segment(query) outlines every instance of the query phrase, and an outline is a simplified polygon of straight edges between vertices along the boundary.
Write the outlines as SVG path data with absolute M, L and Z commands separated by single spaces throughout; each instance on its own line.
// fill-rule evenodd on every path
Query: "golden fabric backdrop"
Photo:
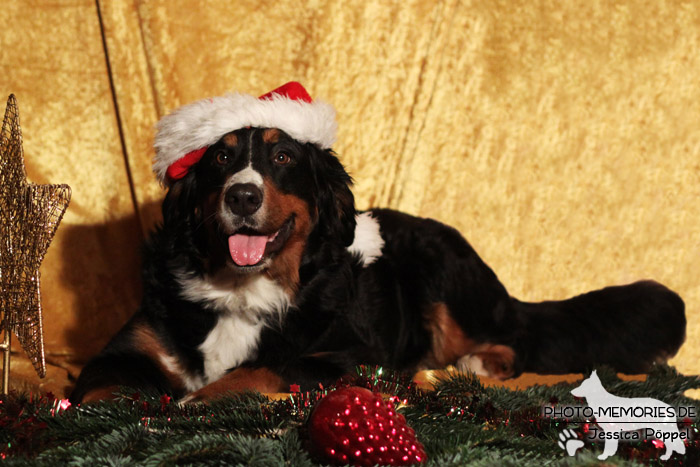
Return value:
M 143 234 L 157 221 L 163 192 L 151 174 L 153 123 L 166 112 L 193 100 L 235 91 L 259 95 L 287 81 L 300 80 L 314 97 L 333 103 L 338 112 L 339 138 L 335 148 L 355 179 L 358 207 L 389 206 L 456 225 L 516 297 L 527 300 L 559 299 L 604 286 L 652 277 L 679 292 L 686 302 L 689 322 L 687 342 L 672 363 L 685 373 L 700 373 L 700 288 L 696 265 L 700 238 L 700 4 L 662 1 L 545 1 L 513 0 L 344 2 L 340 0 L 213 2 L 167 0 L 114 2 L 84 0 L 65 6 L 51 2 L 15 2 L 0 9 L 0 47 L 0 92 L 18 94 L 29 179 L 39 183 L 69 183 L 73 188 L 73 202 L 42 267 L 48 362 L 71 369 L 98 350 L 135 309 L 139 298 L 138 246 Z

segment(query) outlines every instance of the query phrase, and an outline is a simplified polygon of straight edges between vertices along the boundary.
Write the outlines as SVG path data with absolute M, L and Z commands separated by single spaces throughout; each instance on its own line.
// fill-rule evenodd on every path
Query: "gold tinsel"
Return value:
M 37 185 L 27 183 L 23 158 L 22 139 L 16 100 L 13 94 L 8 99 L 0 140 L 0 311 L 2 318 L 2 328 L 6 334 L 14 331 L 41 378 L 46 374 L 44 354 L 39 267 L 70 200 L 71 190 L 68 185 Z

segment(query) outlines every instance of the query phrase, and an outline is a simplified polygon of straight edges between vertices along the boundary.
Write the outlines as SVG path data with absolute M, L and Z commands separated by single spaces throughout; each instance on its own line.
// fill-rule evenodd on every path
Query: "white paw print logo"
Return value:
M 578 438 L 575 432 L 571 429 L 564 429 L 559 435 L 559 439 L 558 444 L 560 448 L 565 450 L 569 456 L 573 456 L 576 454 L 577 450 L 584 446 L 584 442 Z

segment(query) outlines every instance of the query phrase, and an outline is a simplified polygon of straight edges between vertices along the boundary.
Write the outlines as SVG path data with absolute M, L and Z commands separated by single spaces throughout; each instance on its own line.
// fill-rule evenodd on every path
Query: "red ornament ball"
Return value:
M 383 400 L 380 395 L 366 389 L 357 387 L 346 387 L 330 393 L 318 402 L 309 420 L 309 435 L 315 453 L 326 462 L 339 465 L 409 465 L 423 462 L 426 458 L 424 448 L 416 438 L 414 430 L 407 425 L 404 416 L 396 412 L 393 402 Z

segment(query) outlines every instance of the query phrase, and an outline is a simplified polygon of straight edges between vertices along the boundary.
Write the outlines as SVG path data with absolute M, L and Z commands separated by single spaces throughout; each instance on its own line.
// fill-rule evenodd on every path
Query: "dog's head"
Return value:
M 235 274 L 248 275 L 266 271 L 274 276 L 296 276 L 304 255 L 312 252 L 314 244 L 332 244 L 343 248 L 351 244 L 354 237 L 355 221 L 354 198 L 350 190 L 351 178 L 331 150 L 322 150 L 312 143 L 300 143 L 278 128 L 245 128 L 228 133 L 208 148 L 200 160 L 191 168 L 186 176 L 172 183 L 163 206 L 164 226 L 190 238 L 209 273 L 224 268 Z
M 580 397 L 584 398 L 602 394 L 606 392 L 598 376 L 596 370 L 593 370 L 591 374 L 587 379 L 583 380 L 581 384 L 577 387 L 571 390 L 570 393 L 576 397 Z

